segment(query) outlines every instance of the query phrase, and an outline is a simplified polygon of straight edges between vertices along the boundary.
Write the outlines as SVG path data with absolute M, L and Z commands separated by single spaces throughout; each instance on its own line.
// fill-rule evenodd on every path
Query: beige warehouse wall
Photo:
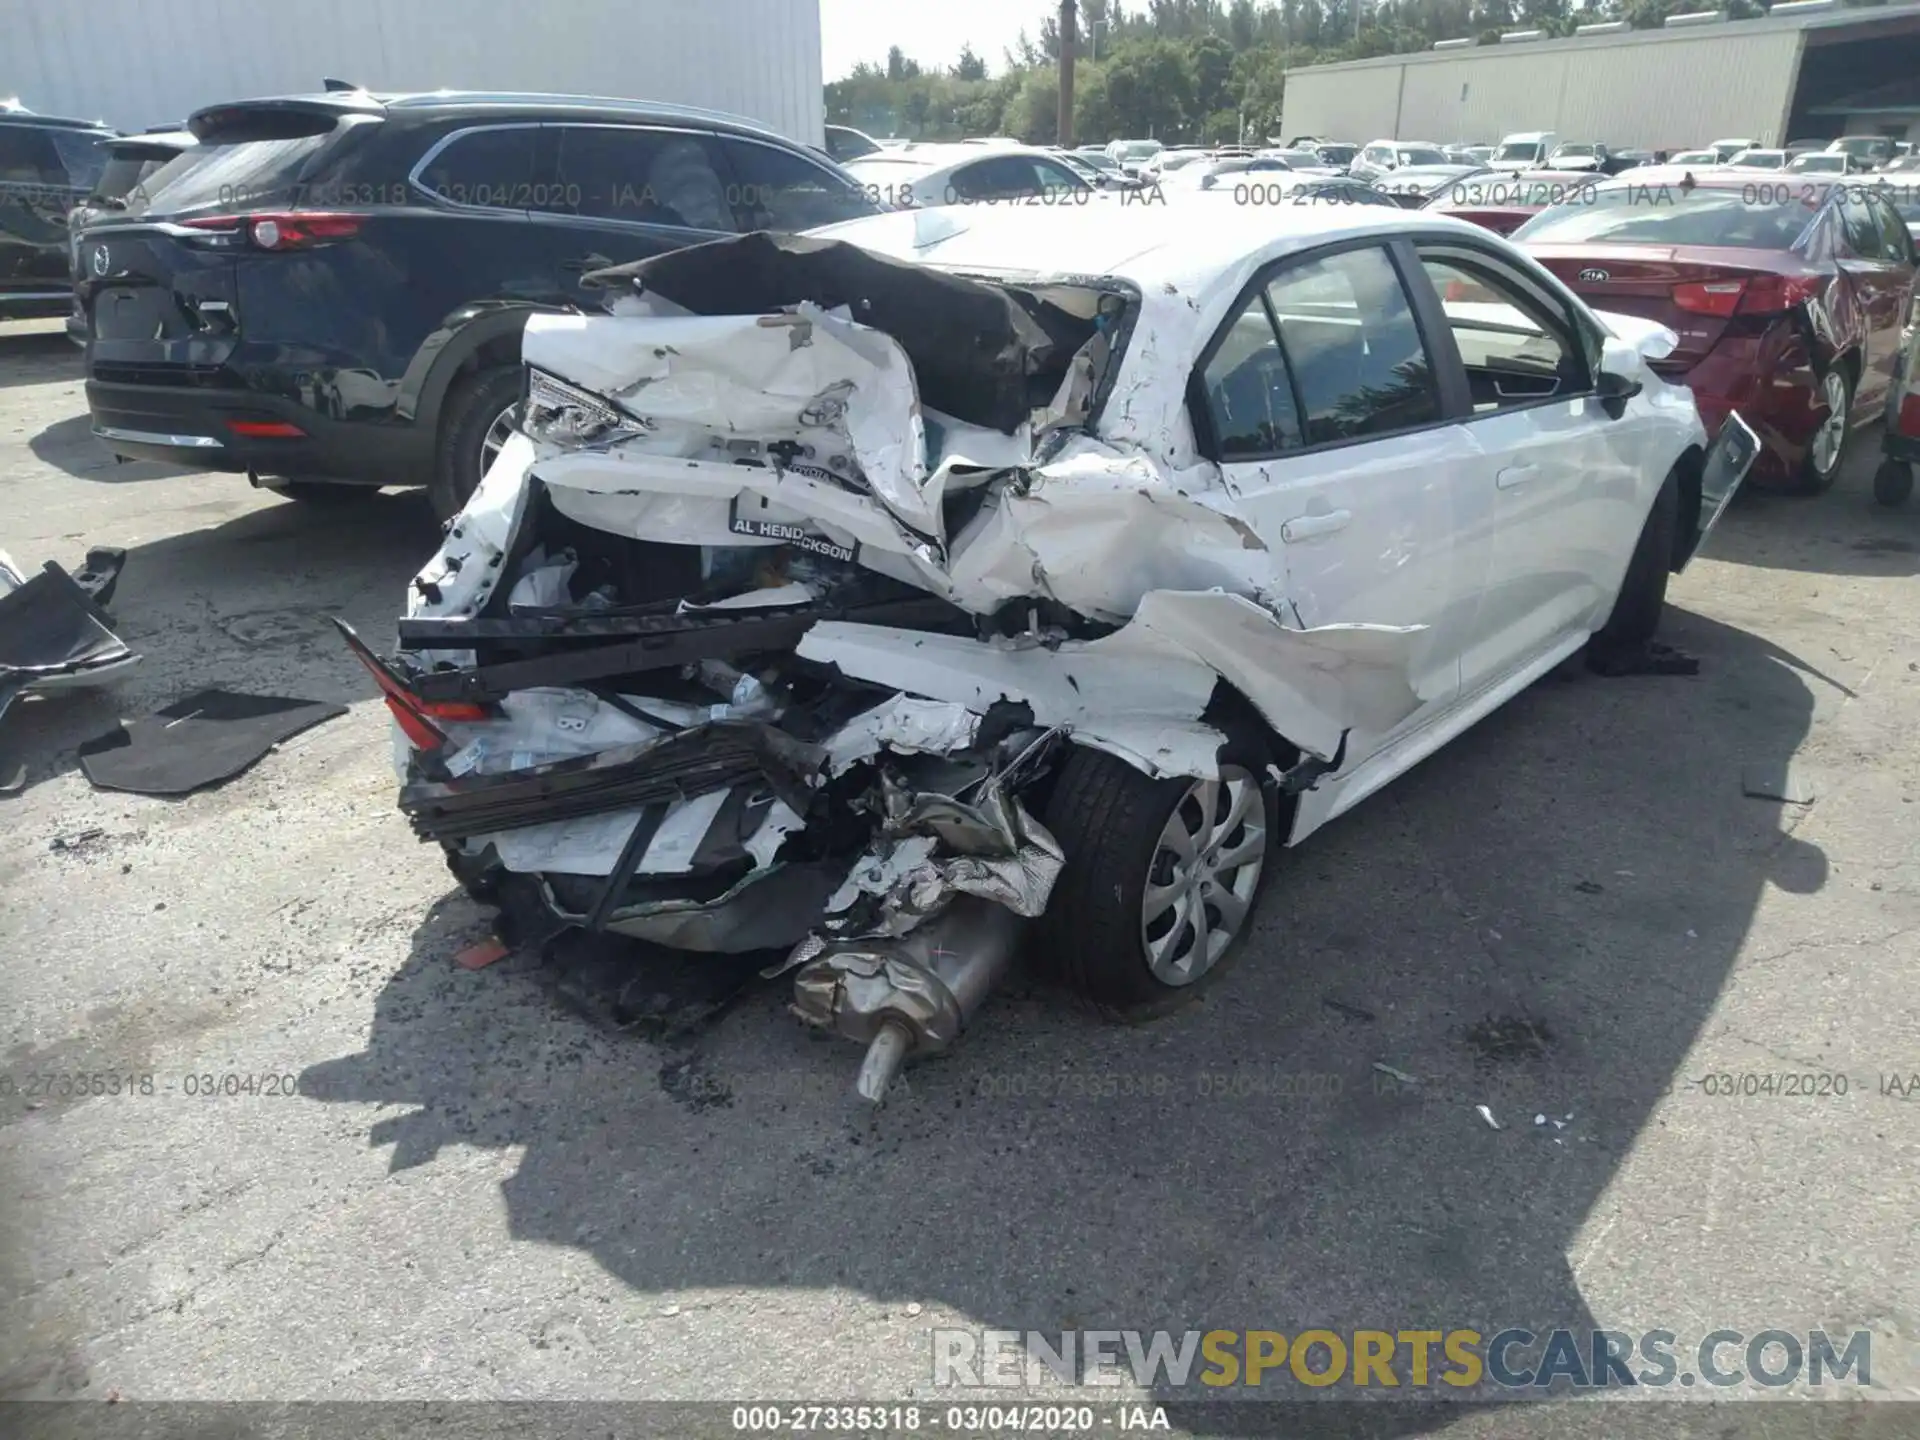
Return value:
M 1378 137 L 1491 142 L 1514 130 L 1551 130 L 1568 139 L 1597 140 L 1617 146 L 1674 147 L 1740 134 L 1784 144 L 1783 125 L 1798 61 L 1799 33 L 1791 30 L 1745 35 L 1723 31 L 1692 37 L 1609 44 L 1605 39 L 1481 48 L 1445 57 L 1354 68 L 1310 67 L 1290 72 L 1284 97 L 1282 130 L 1289 136 L 1306 132 L 1359 142 Z

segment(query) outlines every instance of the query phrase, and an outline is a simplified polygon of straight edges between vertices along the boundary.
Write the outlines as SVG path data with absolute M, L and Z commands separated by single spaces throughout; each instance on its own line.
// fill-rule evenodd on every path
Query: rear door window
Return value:
M 1442 418 L 1436 375 L 1399 275 L 1383 249 L 1367 246 L 1288 266 L 1268 283 L 1265 293 L 1300 400 L 1306 445 L 1313 446 L 1385 434 L 1435 423 Z
M 414 174 L 415 183 L 446 202 L 460 206 L 520 210 L 533 208 L 535 198 L 532 184 L 538 128 L 533 125 L 477 129 L 455 134 L 430 155 Z
M 1886 259 L 1883 240 L 1876 217 L 1861 199 L 1843 195 L 1839 207 L 1842 232 L 1848 251 L 1857 258 L 1877 261 Z
M 1201 388 L 1213 457 L 1222 463 L 1261 457 L 1300 448 L 1303 441 L 1299 404 L 1284 354 L 1263 296 L 1257 292 L 1225 332 L 1201 374 Z
M 722 162 L 710 135 L 624 126 L 567 125 L 559 127 L 555 184 L 533 209 L 591 219 L 671 227 L 710 233 L 730 233 L 737 230 Z
M 800 156 L 762 142 L 726 137 L 718 141 L 732 169 L 731 191 L 742 226 L 754 229 L 798 231 L 878 213 L 878 208 L 852 180 Z
M 18 199 L 24 190 L 66 185 L 65 174 L 49 136 L 43 128 L 35 126 L 0 124 L 0 195 Z

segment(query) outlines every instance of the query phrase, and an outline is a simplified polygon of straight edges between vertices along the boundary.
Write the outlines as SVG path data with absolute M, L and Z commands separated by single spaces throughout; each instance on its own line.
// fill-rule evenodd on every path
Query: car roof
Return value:
M 344 88 L 317 93 L 253 97 L 206 107 L 189 119 L 190 126 L 205 114 L 288 102 L 349 112 L 384 112 L 391 117 L 454 118 L 516 116 L 690 123 L 786 140 L 761 122 L 730 112 L 630 98 L 533 92 L 449 90 L 422 92 L 374 92 Z
M 1237 267 L 1251 252 L 1272 247 L 1277 256 L 1354 234 L 1388 234 L 1450 226 L 1480 237 L 1483 231 L 1423 212 L 1384 206 L 1248 206 L 1233 203 L 1230 195 L 1195 192 L 1173 201 L 1127 203 L 1116 197 L 1096 204 L 1051 207 L 959 206 L 892 212 L 811 232 L 893 254 L 916 254 L 943 268 L 974 272 L 1048 276 L 1072 275 L 1123 278 L 1146 290 L 1171 284 L 1181 288 Z
M 0 109 L 0 124 L 39 128 L 78 130 L 94 133 L 111 135 L 119 133 L 101 120 L 92 120 L 44 115 L 24 110 Z

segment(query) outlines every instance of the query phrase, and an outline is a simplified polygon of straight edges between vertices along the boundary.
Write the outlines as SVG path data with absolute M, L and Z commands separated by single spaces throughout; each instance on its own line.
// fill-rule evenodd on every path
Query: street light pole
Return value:
M 1073 124 L 1075 51 L 1077 47 L 1077 0 L 1061 0 L 1059 15 L 1059 107 L 1057 143 L 1063 148 L 1072 149 L 1074 142 Z

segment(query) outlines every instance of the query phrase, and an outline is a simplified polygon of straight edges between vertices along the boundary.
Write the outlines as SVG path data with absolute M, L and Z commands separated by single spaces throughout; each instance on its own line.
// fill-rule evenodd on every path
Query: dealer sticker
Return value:
M 732 533 L 783 542 L 802 550 L 844 563 L 854 563 L 858 554 L 858 544 L 842 544 L 812 532 L 802 525 L 741 516 L 737 499 L 731 509 L 729 529 Z

